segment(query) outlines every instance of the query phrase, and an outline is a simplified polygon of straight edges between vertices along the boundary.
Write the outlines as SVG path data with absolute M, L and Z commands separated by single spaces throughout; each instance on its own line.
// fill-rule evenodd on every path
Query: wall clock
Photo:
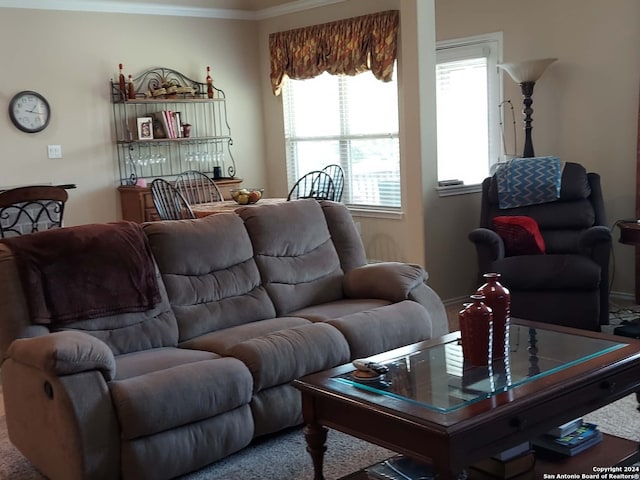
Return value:
M 11 120 L 16 127 L 21 130 L 28 133 L 34 133 L 39 132 L 45 129 L 49 123 L 51 112 L 48 101 L 39 93 L 32 91 L 23 91 L 16 94 L 12 99 L 9 105 L 9 115 Z

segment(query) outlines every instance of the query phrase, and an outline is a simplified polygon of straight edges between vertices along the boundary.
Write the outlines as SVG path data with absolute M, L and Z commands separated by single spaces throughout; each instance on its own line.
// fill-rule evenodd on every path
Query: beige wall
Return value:
M 1 54 L 0 104 L 3 108 L 0 118 L 0 142 L 1 185 L 14 185 L 35 182 L 76 183 L 79 187 L 71 192 L 65 216 L 68 226 L 92 222 L 113 221 L 120 218 L 120 207 L 115 187 L 119 184 L 115 150 L 112 143 L 112 107 L 109 96 L 109 81 L 117 70 L 118 63 L 124 64 L 126 74 L 137 74 L 148 68 L 159 66 L 172 68 L 203 82 L 206 66 L 211 64 L 214 81 L 227 94 L 229 121 L 234 142 L 233 151 L 239 173 L 248 183 L 262 185 L 264 181 L 263 130 L 260 109 L 260 91 L 257 64 L 255 22 L 243 21 L 123 14 L 64 12 L 2 8 L 0 15 L 0 42 L 4 47 Z M 14 94 L 23 89 L 39 91 L 49 100 L 53 114 L 49 128 L 37 134 L 26 134 L 13 127 L 5 109 Z M 62 144 L 63 158 L 54 161 L 47 158 L 47 144 Z
M 119 219 L 119 205 L 115 189 L 118 177 L 112 134 L 108 82 L 121 61 L 129 74 L 155 66 L 171 67 L 197 79 L 203 77 L 205 65 L 211 65 L 215 83 L 226 92 L 238 173 L 247 184 L 264 185 L 270 196 L 286 194 L 281 101 L 270 93 L 267 37 L 271 32 L 394 8 L 401 9 L 401 42 L 399 65 L 402 171 L 405 210 L 402 218 L 358 218 L 370 256 L 388 260 L 404 260 L 425 264 L 434 287 L 445 300 L 468 295 L 476 286 L 475 253 L 466 235 L 478 222 L 479 194 L 440 198 L 436 193 L 433 81 L 433 36 L 439 40 L 498 31 L 504 31 L 504 61 L 553 56 L 560 58 L 538 82 L 534 96 L 534 144 L 537 154 L 557 154 L 564 160 L 577 161 L 602 174 L 610 225 L 618 218 L 634 217 L 636 129 L 640 70 L 640 3 L 635 0 L 539 0 L 534 3 L 517 0 L 348 0 L 341 3 L 256 22 L 248 21 L 114 14 L 59 12 L 2 8 L 0 18 L 0 39 L 3 45 L 0 103 L 6 107 L 0 122 L 2 186 L 34 182 L 77 183 L 79 188 L 70 192 L 67 225 Z M 11 96 L 22 89 L 38 90 L 50 100 L 54 115 L 50 126 L 40 134 L 28 135 L 14 129 L 5 111 Z M 633 292 L 633 248 L 615 244 L 615 292 Z M 522 95 L 508 77 L 504 79 L 505 95 L 519 107 Z M 62 144 L 64 158 L 56 161 L 45 158 L 47 144 Z

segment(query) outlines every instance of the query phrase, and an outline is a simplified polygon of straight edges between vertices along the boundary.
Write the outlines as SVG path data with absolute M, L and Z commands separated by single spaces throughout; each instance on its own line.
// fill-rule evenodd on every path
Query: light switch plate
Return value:
M 62 158 L 62 150 L 61 145 L 48 145 L 48 158 L 51 159 L 57 159 Z

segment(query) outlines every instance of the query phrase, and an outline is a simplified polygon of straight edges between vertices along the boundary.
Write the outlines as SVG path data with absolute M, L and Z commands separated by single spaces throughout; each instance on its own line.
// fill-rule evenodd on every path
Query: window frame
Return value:
M 503 61 L 503 32 L 497 32 L 484 34 L 446 40 L 436 42 L 436 65 L 444 61 L 450 61 L 456 58 L 469 58 L 468 52 L 475 48 L 487 48 L 491 51 L 487 57 L 488 121 L 490 138 L 489 143 L 494 146 L 494 151 L 490 148 L 489 163 L 487 167 L 487 176 L 499 159 L 501 152 L 500 107 L 503 96 L 503 85 L 502 76 L 497 65 Z M 436 189 L 440 197 L 480 192 L 482 183 L 472 184 L 440 186 L 438 182 L 442 180 L 436 175 Z M 436 157 L 436 173 L 439 161 Z
M 302 135 L 290 137 L 288 131 L 287 116 L 295 115 L 286 99 L 290 92 L 286 91 L 291 81 L 295 81 L 288 78 L 283 86 L 282 96 L 283 100 L 283 110 L 285 129 L 285 157 L 288 189 L 292 187 L 291 181 L 305 172 L 298 172 L 299 162 L 290 162 L 289 155 L 291 148 L 290 143 L 298 141 L 321 140 L 335 140 L 341 145 L 340 149 L 348 148 L 343 145 L 354 141 L 370 139 L 371 141 L 394 139 L 397 145 L 397 165 L 399 189 L 397 198 L 399 202 L 397 206 L 356 203 L 350 203 L 354 193 L 350 191 L 349 177 L 351 165 L 346 165 L 341 161 L 331 162 L 340 164 L 345 172 L 345 194 L 348 188 L 350 198 L 342 200 L 350 210 L 364 216 L 384 216 L 395 217 L 403 215 L 404 207 L 404 197 L 402 189 L 402 166 L 400 138 L 400 106 L 399 99 L 400 95 L 397 74 L 397 61 L 394 67 L 393 83 L 395 84 L 396 98 L 397 129 L 395 132 L 383 131 L 371 134 L 344 134 L 346 127 L 343 123 L 348 116 L 349 111 L 341 105 L 338 106 L 340 115 L 346 114 L 346 118 L 341 116 L 340 132 L 336 135 L 320 135 L 311 137 Z M 340 80 L 338 76 L 338 82 L 339 99 L 343 98 L 344 89 L 348 88 Z M 348 161 L 349 154 L 341 154 L 339 159 Z M 358 75 L 374 75 L 370 72 L 364 72 Z

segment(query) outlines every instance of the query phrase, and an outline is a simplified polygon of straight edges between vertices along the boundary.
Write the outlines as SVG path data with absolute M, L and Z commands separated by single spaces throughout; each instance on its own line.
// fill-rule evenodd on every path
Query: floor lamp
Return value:
M 534 151 L 531 136 L 532 125 L 531 127 L 533 109 L 531 108 L 533 91 L 535 83 L 538 80 L 549 65 L 557 60 L 557 58 L 548 58 L 546 59 L 530 60 L 521 62 L 497 64 L 498 66 L 507 72 L 515 82 L 519 84 L 524 98 L 524 107 L 523 111 L 525 126 L 525 139 L 523 155 L 524 158 L 534 157 Z

